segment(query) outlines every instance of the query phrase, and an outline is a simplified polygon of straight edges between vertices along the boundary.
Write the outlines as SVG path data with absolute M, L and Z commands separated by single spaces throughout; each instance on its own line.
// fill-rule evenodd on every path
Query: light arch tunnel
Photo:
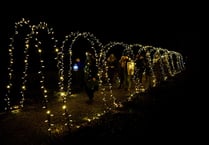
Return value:
M 48 83 L 46 79 L 47 75 L 47 65 L 51 65 L 50 62 L 55 61 L 56 72 L 58 77 L 58 79 L 56 83 L 58 87 L 57 89 L 62 98 L 64 112 L 66 112 L 67 95 L 68 96 L 72 94 L 73 61 L 74 57 L 74 46 L 80 39 L 84 39 L 88 46 L 88 48 L 80 51 L 83 55 L 87 52 L 91 52 L 96 60 L 97 74 L 98 76 L 99 88 L 103 97 L 104 103 L 107 103 L 105 96 L 112 100 L 111 102 L 115 108 L 120 104 L 114 94 L 113 90 L 116 84 L 110 83 L 110 77 L 108 73 L 109 66 L 108 65 L 107 60 L 110 54 L 114 54 L 118 60 L 123 56 L 127 56 L 132 63 L 134 68 L 132 80 L 134 83 L 133 89 L 128 99 L 150 87 L 154 87 L 162 81 L 179 73 L 185 69 L 183 55 L 178 52 L 152 46 L 146 46 L 139 44 L 127 44 L 123 42 L 110 42 L 106 44 L 102 44 L 99 39 L 89 32 L 72 32 L 68 35 L 65 36 L 62 42 L 55 39 L 53 28 L 50 28 L 47 23 L 41 22 L 36 25 L 32 25 L 29 20 L 23 19 L 15 24 L 15 30 L 14 35 L 10 38 L 9 51 L 8 82 L 6 87 L 7 89 L 5 96 L 5 101 L 6 103 L 5 110 L 10 111 L 16 107 L 23 108 L 24 106 L 25 99 L 27 99 L 27 83 L 29 75 L 30 59 L 30 52 L 33 48 L 39 61 L 37 74 L 39 75 L 40 89 L 43 100 L 43 108 L 49 110 L 48 105 L 48 94 L 49 92 L 47 86 Z M 23 51 L 23 69 L 18 77 L 20 77 L 19 90 L 18 94 L 12 94 L 14 85 L 16 85 L 13 80 L 15 75 L 14 66 L 16 65 L 14 53 L 15 51 L 15 39 L 21 34 L 20 29 L 23 29 L 27 30 L 23 36 L 24 49 L 19 51 Z M 144 70 L 141 71 L 138 65 L 138 59 L 141 55 L 146 62 Z M 143 86 L 141 80 L 146 76 L 150 76 L 150 82 L 148 87 Z M 12 95 L 16 96 L 20 96 L 14 104 L 11 98 Z M 54 57 L 50 57 L 52 60 L 47 59 L 49 49 Z M 43 43 L 50 45 L 50 48 L 44 49 Z M 107 109 L 110 109 L 110 105 L 107 104 Z M 105 94 L 108 90 L 109 97 Z M 47 41 L 43 40 L 48 36 Z M 139 74 L 143 71 L 143 75 Z M 57 45 L 61 42 L 60 46 Z M 43 38 L 42 35 L 46 35 Z M 47 114 L 49 114 L 48 110 Z
M 44 71 L 45 65 L 45 58 L 42 58 L 42 51 L 41 46 L 43 39 L 41 42 L 38 38 L 39 31 L 43 30 L 46 31 L 53 43 L 53 48 L 57 54 L 56 55 L 57 68 L 59 79 L 57 83 L 59 84 L 59 92 L 66 92 L 64 96 L 71 94 L 72 76 L 72 68 L 73 46 L 76 41 L 81 37 L 85 39 L 89 42 L 90 46 L 90 50 L 93 54 L 96 59 L 96 66 L 98 69 L 98 76 L 101 88 L 102 86 L 103 79 L 105 79 L 109 81 L 107 61 L 107 57 L 109 57 L 110 53 L 115 53 L 118 59 L 123 55 L 128 56 L 136 65 L 137 55 L 143 55 L 147 61 L 146 67 L 150 70 L 150 74 L 153 78 L 153 87 L 158 82 L 162 81 L 159 79 L 166 80 L 168 76 L 173 76 L 178 73 L 185 69 L 184 64 L 183 57 L 180 53 L 161 48 L 157 48 L 152 46 L 144 46 L 140 44 L 126 44 L 122 42 L 110 42 L 104 46 L 91 32 L 82 32 L 84 33 L 76 32 L 72 32 L 68 35 L 66 35 L 59 49 L 57 46 L 58 40 L 55 39 L 53 29 L 48 27 L 47 23 L 41 22 L 37 25 L 30 25 L 29 21 L 23 20 L 16 23 L 15 28 L 15 33 L 11 40 L 9 47 L 10 64 L 8 68 L 9 72 L 9 81 L 7 87 L 7 91 L 5 100 L 7 101 L 7 105 L 6 109 L 11 109 L 8 107 L 11 107 L 10 100 L 11 87 L 13 86 L 12 81 L 13 72 L 12 68 L 15 64 L 13 56 L 14 46 L 14 37 L 19 34 L 18 29 L 20 27 L 26 26 L 32 30 L 27 34 L 25 38 L 24 59 L 24 69 L 22 73 L 21 82 L 21 88 L 20 93 L 22 97 L 19 102 L 21 107 L 24 107 L 25 94 L 27 78 L 27 71 L 29 63 L 29 56 L 28 52 L 30 48 L 30 41 L 35 41 L 34 45 L 39 55 L 40 61 L 40 65 L 38 73 L 41 75 L 40 84 L 41 84 L 40 88 L 42 92 L 45 99 L 44 107 L 47 107 L 47 89 L 44 85 L 48 83 L 45 80 Z M 134 73 L 134 77 L 132 77 L 136 80 L 141 79 L 138 75 L 139 68 L 135 65 Z M 69 58 L 68 63 L 69 67 L 67 69 L 63 66 L 67 66 L 64 61 L 65 56 Z M 141 84 L 136 83 L 135 89 Z M 112 84 L 108 82 L 108 84 L 112 89 Z M 155 75 L 160 72 L 160 76 Z M 106 78 L 102 78 L 103 73 L 105 77 Z M 113 49 L 118 49 L 114 52 Z M 64 73 L 66 71 L 69 73 Z

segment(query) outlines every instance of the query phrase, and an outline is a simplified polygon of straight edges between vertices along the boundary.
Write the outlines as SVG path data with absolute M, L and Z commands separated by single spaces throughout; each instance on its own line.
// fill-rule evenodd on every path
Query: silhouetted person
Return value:
M 141 54 L 137 54 L 136 56 L 136 60 L 135 63 L 136 61 L 136 66 L 138 70 L 138 74 L 137 74 L 139 78 L 140 84 L 142 84 L 143 72 L 144 74 L 145 68 L 145 59 L 143 55 Z
M 92 102 L 94 97 L 94 92 L 98 90 L 97 72 L 96 61 L 96 60 L 91 53 L 87 52 L 86 53 L 86 59 L 84 69 L 84 82 L 85 90 L 88 96 L 89 100 L 89 102 Z
M 89 99 L 88 102 L 88 103 L 92 103 L 94 96 L 95 91 L 98 91 L 98 82 L 96 78 L 94 76 L 93 78 L 89 78 L 86 83 L 85 89 Z
M 128 56 L 121 56 L 121 59 L 119 61 L 119 73 L 120 83 L 119 88 L 122 88 L 125 87 L 123 88 L 127 87 L 127 66 Z
M 114 82 L 114 78 L 117 65 L 117 60 L 114 54 L 113 53 L 111 54 L 110 55 L 107 59 L 108 72 L 108 76 L 110 80 L 110 84 L 111 82 L 113 85 Z

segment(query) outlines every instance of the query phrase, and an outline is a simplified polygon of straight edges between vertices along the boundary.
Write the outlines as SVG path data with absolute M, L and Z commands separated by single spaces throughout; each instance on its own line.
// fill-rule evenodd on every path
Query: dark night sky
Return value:
M 102 43 L 106 43 L 110 41 L 122 41 L 126 43 L 140 43 L 146 45 L 150 45 L 169 49 L 178 51 L 182 53 L 190 53 L 192 45 L 197 45 L 200 35 L 197 29 L 191 29 L 187 24 L 179 23 L 174 21 L 170 21 L 170 19 L 161 22 L 161 18 L 159 21 L 155 19 L 151 20 L 147 19 L 143 20 L 138 19 L 134 17 L 122 16 L 121 15 L 117 16 L 112 15 L 111 17 L 106 17 L 90 15 L 89 14 L 83 15 L 72 15 L 67 16 L 59 15 L 29 16 L 25 15 L 15 16 L 8 16 L 3 18 L 3 25 L 1 22 L 1 35 L 1 39 L 7 39 L 8 35 L 12 34 L 13 26 L 14 22 L 18 21 L 22 18 L 28 18 L 34 25 L 41 21 L 45 21 L 50 26 L 54 28 L 55 34 L 60 40 L 63 40 L 62 36 L 63 37 L 71 32 L 77 32 L 75 31 L 85 32 L 92 32 Z

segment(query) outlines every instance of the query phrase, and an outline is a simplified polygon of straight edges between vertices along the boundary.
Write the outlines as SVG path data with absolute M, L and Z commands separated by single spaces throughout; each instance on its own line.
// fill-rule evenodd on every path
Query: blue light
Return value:
M 79 68 L 77 64 L 74 64 L 73 67 L 73 71 L 78 71 Z

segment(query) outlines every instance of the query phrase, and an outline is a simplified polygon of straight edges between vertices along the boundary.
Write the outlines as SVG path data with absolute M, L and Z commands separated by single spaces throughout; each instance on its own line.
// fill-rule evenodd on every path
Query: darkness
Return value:
M 183 93 L 179 94 L 174 90 L 172 97 L 179 97 L 180 101 L 176 101 L 172 103 L 172 106 L 176 105 L 176 110 L 173 109 L 171 110 L 176 116 L 179 112 L 181 117 L 184 121 L 185 125 L 187 121 L 191 123 L 195 122 L 191 120 L 192 111 L 194 111 L 193 105 L 199 106 L 198 104 L 194 104 L 195 100 L 193 96 L 195 94 L 198 98 L 199 93 L 196 86 L 199 82 L 199 79 L 195 76 L 201 74 L 201 66 L 200 57 L 201 52 L 200 43 L 200 39 L 201 35 L 199 30 L 191 27 L 191 25 L 187 25 L 191 22 L 181 23 L 183 24 L 177 22 L 176 19 L 171 21 L 163 19 L 163 21 L 156 21 L 156 19 L 145 21 L 141 20 L 136 20 L 128 17 L 127 15 L 123 17 L 122 16 L 116 17 L 113 20 L 114 16 L 108 17 L 96 17 L 98 16 L 87 17 L 79 14 L 75 15 L 69 15 L 69 17 L 61 15 L 35 16 L 29 16 L 25 15 L 17 16 L 8 16 L 2 17 L 1 27 L 0 28 L 0 61 L 1 63 L 0 68 L 1 72 L 0 81 L 0 96 L 3 97 L 7 76 L 8 54 L 7 49 L 9 36 L 11 36 L 13 32 L 13 26 L 14 22 L 19 21 L 22 17 L 27 18 L 33 23 L 36 24 L 41 21 L 45 21 L 50 26 L 54 29 L 56 38 L 61 41 L 65 38 L 63 37 L 71 32 L 81 31 L 79 32 L 90 32 L 96 36 L 103 44 L 105 44 L 111 41 L 117 41 L 127 43 L 129 44 L 134 43 L 139 43 L 143 45 L 150 45 L 164 48 L 170 50 L 176 51 L 183 54 L 186 65 L 186 71 L 183 78 L 179 80 L 178 85 L 179 85 L 177 91 L 181 91 Z M 158 127 L 157 129 L 170 133 L 166 127 L 162 128 Z M 169 91 L 173 91 L 169 90 L 161 90 L 166 92 L 162 98 L 165 98 Z M 161 116 L 169 113 L 169 111 L 161 111 Z M 174 125 L 182 125 L 176 118 Z M 161 91 L 154 90 L 152 93 L 155 95 Z M 179 129 L 184 126 L 176 127 Z M 166 133 L 162 133 L 161 135 L 166 135 Z M 186 128 L 190 127 L 187 124 Z M 184 106 L 186 104 L 189 106 Z M 172 117 L 169 119 L 173 119 Z M 171 133 L 172 135 L 175 133 Z

